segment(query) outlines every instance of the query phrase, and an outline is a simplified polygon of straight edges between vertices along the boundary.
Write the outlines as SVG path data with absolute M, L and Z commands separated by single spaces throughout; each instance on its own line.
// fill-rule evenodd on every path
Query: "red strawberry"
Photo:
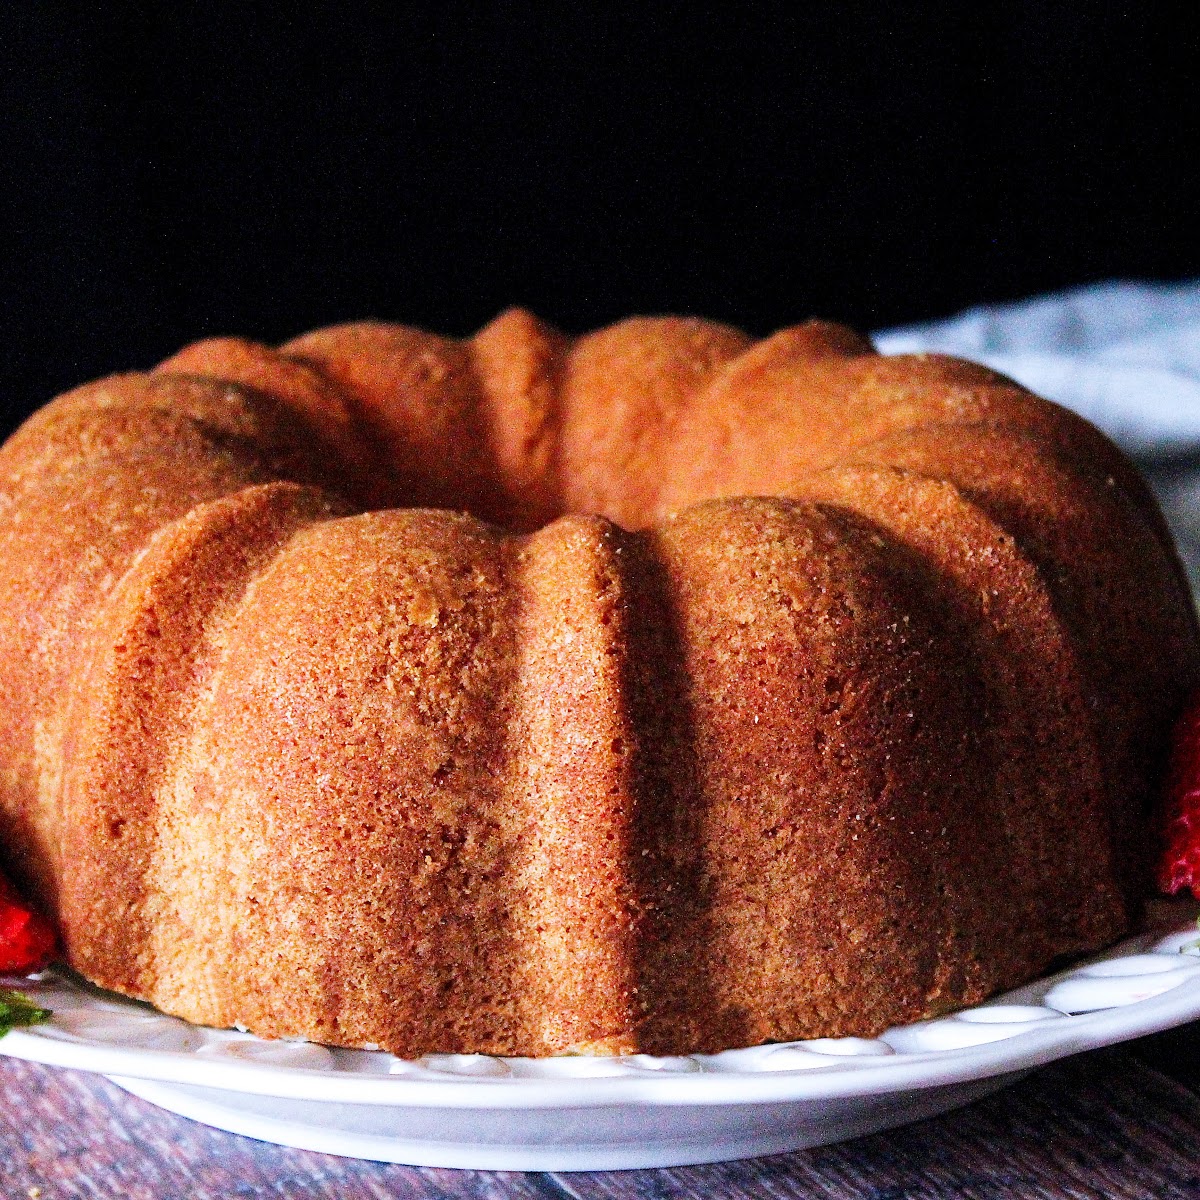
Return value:
M 1200 899 L 1200 693 L 1192 699 L 1175 727 L 1166 788 L 1163 828 L 1163 849 L 1158 863 L 1157 884 L 1162 892 L 1173 894 L 1187 888 Z
M 56 948 L 57 939 L 53 928 L 47 920 L 24 905 L 14 888 L 0 876 L 0 974 L 27 974 L 45 966 Z

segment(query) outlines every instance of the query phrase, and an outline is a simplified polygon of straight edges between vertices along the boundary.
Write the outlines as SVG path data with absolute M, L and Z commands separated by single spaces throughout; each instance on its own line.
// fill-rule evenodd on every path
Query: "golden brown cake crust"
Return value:
M 968 1003 L 1121 935 L 1146 893 L 1144 832 L 1171 721 L 1200 676 L 1197 623 L 1163 518 L 1131 465 L 1090 425 L 979 366 L 936 356 L 881 357 L 851 330 L 814 321 L 757 342 L 733 328 L 690 318 L 636 318 L 575 340 L 513 309 L 464 342 L 374 321 L 316 330 L 277 349 L 229 337 L 195 343 L 150 372 L 104 379 L 54 400 L 0 449 L 0 838 L 7 863 L 61 922 L 68 961 L 91 979 L 196 1021 L 395 1052 L 677 1053 L 812 1036 L 862 1035 Z

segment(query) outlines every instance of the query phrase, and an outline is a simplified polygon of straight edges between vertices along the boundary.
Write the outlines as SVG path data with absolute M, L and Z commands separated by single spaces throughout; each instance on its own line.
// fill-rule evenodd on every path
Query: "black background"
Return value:
M 234 331 L 271 341 L 331 321 L 374 315 L 464 334 L 515 302 L 572 331 L 637 312 L 694 311 L 762 332 L 816 313 L 871 328 L 1112 275 L 1177 278 L 1200 273 L 1199 55 L 1196 29 L 1109 4 L 1008 3 L 1000 6 L 838 5 L 733 16 L 682 4 L 620 16 L 606 6 L 394 5 L 376 14 L 351 5 L 304 7 L 305 21 L 269 19 L 251 5 L 209 8 L 17 5 L 1 18 L 0 361 L 7 426 L 60 389 L 110 370 L 149 364 L 194 337 Z

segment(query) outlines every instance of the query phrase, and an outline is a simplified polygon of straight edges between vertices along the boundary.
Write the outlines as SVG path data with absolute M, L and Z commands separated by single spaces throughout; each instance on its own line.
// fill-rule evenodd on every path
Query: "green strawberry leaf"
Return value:
M 1200 950 L 1200 938 L 1181 944 L 1179 948 L 1179 953 L 1189 953 L 1195 950 Z M 1198 929 L 1200 929 L 1200 918 L 1197 918 L 1196 924 Z
M 5 989 L 0 989 L 0 1038 L 16 1027 L 33 1025 L 44 1022 L 51 1016 L 50 1011 L 37 1006 L 21 993 Z

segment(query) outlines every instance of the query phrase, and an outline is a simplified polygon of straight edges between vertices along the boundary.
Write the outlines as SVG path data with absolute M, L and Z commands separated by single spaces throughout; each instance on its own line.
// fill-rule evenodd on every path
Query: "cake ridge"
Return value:
M 1089 722 L 1103 754 L 1115 839 L 1129 844 L 1152 804 L 1158 781 L 1151 764 L 1162 759 L 1171 722 L 1165 715 L 1182 703 L 1197 669 L 1193 611 L 1182 567 L 1169 540 L 1165 546 L 1144 506 L 1106 473 L 1083 470 L 1053 443 L 1008 424 L 962 424 L 938 429 L 935 438 L 914 430 L 859 449 L 851 457 L 858 462 L 903 463 L 934 472 L 954 484 L 1012 536 L 1037 569 L 1083 666 Z M 1128 898 L 1143 892 L 1148 869 L 1144 856 L 1125 854 L 1124 887 Z M 1009 457 L 1021 463 L 1019 480 L 1003 464 Z M 1140 619 L 1120 616 L 1131 603 L 1143 611 Z
M 535 979 L 526 984 L 530 1018 L 529 1038 L 536 1052 L 628 1052 L 638 1049 L 635 964 L 640 918 L 638 898 L 627 868 L 635 853 L 632 827 L 642 800 L 635 766 L 644 747 L 631 716 L 623 653 L 632 616 L 625 592 L 630 536 L 603 518 L 568 515 L 517 541 L 517 684 L 506 746 L 514 803 L 530 824 L 514 890 L 531 926 L 524 951 Z
M 150 927 L 145 909 L 160 823 L 157 816 L 175 752 L 194 721 L 193 706 L 211 670 L 213 622 L 299 527 L 335 513 L 338 506 L 318 491 L 286 482 L 252 486 L 197 506 L 178 519 L 157 529 L 100 606 L 92 624 L 81 670 L 66 700 L 68 736 L 62 752 L 66 766 L 61 795 L 64 856 L 73 869 L 64 873 L 58 912 L 66 938 L 76 937 L 83 948 L 77 966 L 86 973 L 103 976 L 110 987 L 134 995 L 158 985 L 157 959 L 146 951 Z M 144 942 L 129 934 L 145 922 Z
M 503 510 L 497 513 L 498 523 L 517 532 L 532 532 L 566 512 L 560 462 L 561 452 L 559 433 L 562 421 L 561 382 L 573 340 L 523 308 L 508 308 L 476 333 L 468 342 L 490 448 L 505 499 Z
M 1010 877 L 987 905 L 1022 914 L 1030 929 L 1049 926 L 1056 936 L 1089 918 L 1078 910 L 1085 897 L 1103 896 L 1113 864 L 1110 802 L 1103 783 L 1105 772 L 1099 741 L 1090 732 L 1084 671 L 1070 634 L 1036 566 L 1013 536 L 949 481 L 895 466 L 845 465 L 814 473 L 794 489 L 807 499 L 847 505 L 922 556 L 957 616 L 957 642 L 970 646 L 971 672 L 982 681 L 978 752 L 995 774 Z M 1095 854 L 1065 863 L 1039 861 L 1033 853 L 1077 814 L 1094 829 L 1098 842 Z M 1114 936 L 1128 916 L 1123 902 L 1115 905 L 1091 937 Z M 1002 976 L 1007 968 L 1004 946 L 993 951 L 990 967 Z M 983 894 L 998 881 L 988 878 L 979 889 Z M 1052 744 L 1044 736 L 1051 727 L 1057 731 Z
M 863 570 L 893 557 L 859 516 L 798 501 L 748 498 L 707 502 L 681 515 L 662 530 L 683 630 L 685 676 L 692 696 L 698 775 L 694 796 L 676 796 L 676 803 L 698 804 L 700 871 L 692 876 L 698 891 L 670 915 L 676 944 L 694 947 L 695 968 L 658 981 L 666 989 L 654 1021 L 659 1037 L 706 1047 L 795 1037 L 848 1034 L 865 1015 L 843 1010 L 847 973 L 886 977 L 892 1014 L 920 1012 L 942 988 L 940 934 L 946 918 L 929 857 L 915 852 L 926 827 L 946 805 L 945 780 L 923 778 L 916 748 L 936 731 L 947 763 L 962 751 L 966 730 L 932 685 L 926 641 L 936 633 L 924 607 L 898 608 L 897 575 Z M 902 927 L 920 928 L 922 952 L 892 963 L 886 947 Z M 708 611 L 725 607 L 725 583 L 740 597 L 728 623 L 713 627 Z M 865 734 L 880 750 L 857 766 L 847 747 Z M 912 848 L 883 860 L 874 857 L 883 837 Z M 910 705 L 919 697 L 926 703 L 928 728 L 913 723 Z M 820 903 L 822 886 L 843 898 L 844 912 Z M 700 998 L 691 988 L 692 975 L 705 975 L 711 993 Z M 815 830 L 839 830 L 828 844 Z M 771 773 L 759 776 L 757 762 L 770 761 Z M 729 569 L 709 571 L 711 558 Z M 895 564 L 908 579 L 911 563 Z M 784 963 L 804 964 L 791 976 Z

